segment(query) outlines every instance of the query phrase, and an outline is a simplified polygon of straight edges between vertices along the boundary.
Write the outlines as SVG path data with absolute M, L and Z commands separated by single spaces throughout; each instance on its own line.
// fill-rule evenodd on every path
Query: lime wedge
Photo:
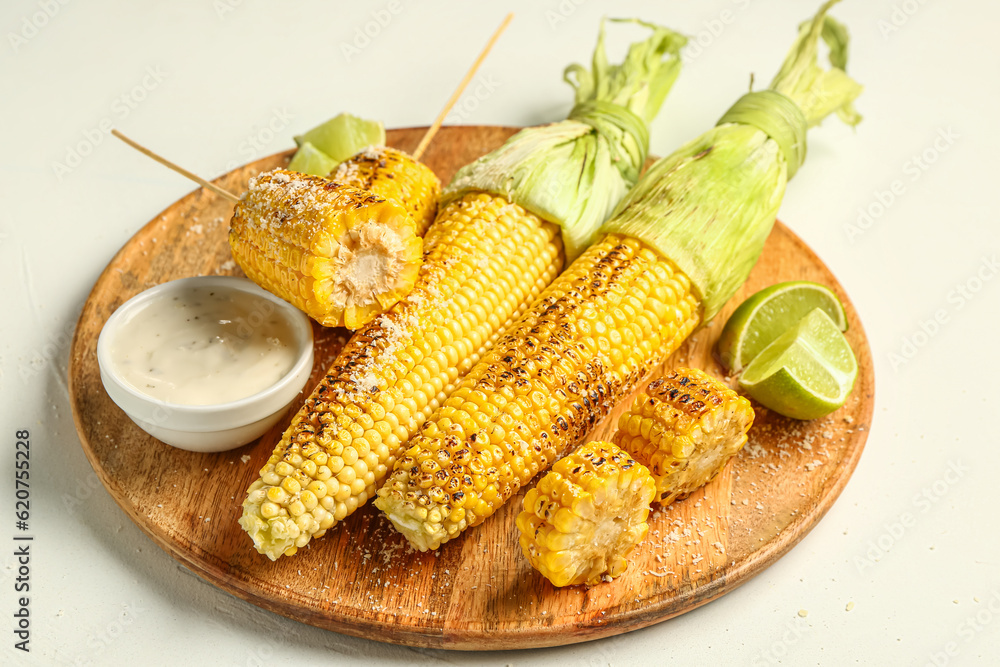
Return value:
M 816 308 L 770 344 L 747 366 L 739 380 L 740 385 L 746 393 L 766 407 L 786 416 L 802 420 L 820 418 L 842 406 L 853 387 L 857 373 L 857 363 L 849 344 L 835 321 L 821 308 Z
M 385 144 L 385 131 L 381 122 L 362 119 L 346 113 L 342 113 L 294 139 L 299 146 L 309 142 L 317 149 L 339 163 L 353 156 L 368 146 Z
M 846 331 L 848 327 L 845 311 L 837 296 L 825 286 L 806 281 L 792 281 L 773 285 L 756 293 L 741 304 L 728 319 L 717 343 L 717 351 L 722 362 L 733 372 L 738 372 L 750 363 L 761 351 L 815 308 L 820 308 L 826 312 L 841 331 Z
M 304 141 L 288 165 L 289 170 L 312 175 L 326 177 L 340 163 L 318 149 L 312 144 Z

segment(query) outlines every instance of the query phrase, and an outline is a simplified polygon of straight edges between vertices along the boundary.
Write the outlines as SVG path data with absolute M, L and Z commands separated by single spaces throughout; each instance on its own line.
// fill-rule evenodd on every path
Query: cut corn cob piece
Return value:
M 594 585 L 622 574 L 627 567 L 627 555 L 647 535 L 650 504 L 655 492 L 655 485 L 648 470 L 616 445 L 605 442 L 593 442 L 582 446 L 559 461 L 525 496 L 522 510 L 516 521 L 520 534 L 519 541 L 523 552 L 535 568 L 557 587 L 580 584 Z
M 457 379 L 470 369 L 495 341 L 502 327 L 522 312 L 556 276 L 564 263 L 558 227 L 493 194 L 469 194 L 444 207 L 425 238 L 426 254 L 415 289 L 391 310 L 381 315 L 355 335 L 294 419 L 261 472 L 261 477 L 250 486 L 240 521 L 260 552 L 273 559 L 293 553 L 369 500 L 391 469 L 403 445 L 452 390 Z
M 234 210 L 229 237 L 233 257 L 251 280 L 299 308 L 322 325 L 358 328 L 408 293 L 417 278 L 422 256 L 422 241 L 416 234 L 413 220 L 401 204 L 360 189 L 295 172 L 276 170 L 255 176 Z
M 676 499 L 685 497 L 714 478 L 747 441 L 747 433 L 754 419 L 754 412 L 749 401 L 716 379 L 697 369 L 678 368 L 651 383 L 645 392 L 637 397 L 630 411 L 621 416 L 612 441 L 650 469 L 656 482 L 656 501 L 667 506 Z
M 578 445 L 589 431 L 656 366 L 662 363 L 700 322 L 700 309 L 688 279 L 669 261 L 636 239 L 610 234 L 583 253 L 504 334 L 424 426 L 394 468 L 375 503 L 418 550 L 435 549 L 467 528 L 483 522 L 537 473 L 549 467 L 563 453 Z
M 396 201 L 404 206 L 413 219 L 417 236 L 423 236 L 435 218 L 441 187 L 440 181 L 430 168 L 403 151 L 385 146 L 372 146 L 338 165 L 329 175 L 329 179 L 371 192 L 383 198 Z

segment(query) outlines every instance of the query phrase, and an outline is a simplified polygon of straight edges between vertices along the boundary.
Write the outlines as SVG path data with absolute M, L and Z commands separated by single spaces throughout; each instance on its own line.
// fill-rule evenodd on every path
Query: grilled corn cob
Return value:
M 574 70 L 588 90 L 577 98 L 598 105 L 575 119 L 524 130 L 478 165 L 494 176 L 502 163 L 512 174 L 499 195 L 488 188 L 471 187 L 479 168 L 467 170 L 462 193 L 453 195 L 441 209 L 425 238 L 425 259 L 412 293 L 357 333 L 296 416 L 248 492 L 240 522 L 260 552 L 273 559 L 292 554 L 369 500 L 389 472 L 407 441 L 454 388 L 459 377 L 475 365 L 509 322 L 521 315 L 563 267 L 566 230 L 574 228 L 573 239 L 589 238 L 638 175 L 645 153 L 646 124 L 654 116 L 677 73 L 682 40 L 666 29 L 651 26 L 654 37 L 631 46 L 624 66 L 608 65 L 600 41 L 594 57 L 595 73 Z M 522 208 L 520 186 L 530 183 L 532 194 L 547 194 L 546 214 L 535 215 L 532 196 Z M 565 198 L 566 183 L 576 184 L 585 180 L 590 204 Z M 532 158 L 527 177 L 517 156 Z M 557 153 L 560 159 L 545 161 L 545 156 Z
M 383 198 L 401 203 L 414 220 L 416 236 L 423 237 L 435 217 L 440 189 L 440 181 L 431 169 L 403 151 L 385 146 L 372 146 L 339 164 L 327 177 L 331 180 L 371 192 Z
M 413 220 L 401 204 L 359 189 L 296 172 L 276 170 L 255 176 L 234 210 L 229 237 L 233 257 L 250 279 L 305 312 L 322 325 L 357 328 L 408 293 L 416 279 L 422 255 L 422 240 L 416 236 Z
M 591 247 L 542 294 L 525 316 L 512 325 L 424 426 L 395 467 L 375 502 L 418 550 L 434 549 L 468 527 L 483 522 L 535 475 L 582 441 L 584 436 L 697 326 L 700 320 L 699 306 L 688 279 L 667 260 L 635 239 L 612 235 Z
M 612 438 L 613 442 L 650 469 L 656 484 L 656 501 L 667 506 L 676 499 L 685 497 L 714 478 L 747 441 L 747 433 L 754 419 L 754 412 L 749 401 L 701 370 L 679 368 L 652 382 L 644 393 L 637 397 L 631 409 L 619 418 L 618 430 Z
M 400 448 L 453 387 L 454 382 L 476 362 L 497 336 L 500 326 L 522 311 L 560 271 L 564 259 L 557 227 L 497 196 L 480 193 L 466 196 L 444 208 L 426 236 L 427 255 L 416 286 L 405 299 L 358 332 L 297 414 L 249 491 L 240 523 L 253 539 L 259 551 L 274 559 L 283 554 L 290 555 L 366 502 L 393 465 Z
M 593 585 L 618 576 L 627 568 L 627 555 L 647 535 L 650 504 L 655 492 L 655 484 L 647 469 L 614 444 L 603 442 L 593 442 L 582 446 L 561 460 L 525 496 L 522 510 L 516 521 L 520 534 L 519 541 L 523 552 L 533 566 L 555 586 L 582 584 Z
M 805 126 L 836 110 L 846 110 L 861 89 L 843 73 L 846 41 L 831 50 L 831 60 L 840 64 L 834 72 L 813 72 L 819 36 L 847 40 L 842 27 L 825 19 L 828 2 L 802 31 L 774 86 L 802 101 L 796 102 L 778 90 L 738 102 L 719 126 L 652 166 L 602 229 L 606 236 L 577 259 L 503 335 L 426 424 L 396 464 L 375 503 L 415 547 L 423 551 L 434 549 L 490 516 L 531 478 L 577 444 L 652 368 L 661 364 L 700 323 L 716 313 L 747 277 L 773 223 L 793 160 L 803 158 Z M 801 136 L 802 146 L 788 139 Z

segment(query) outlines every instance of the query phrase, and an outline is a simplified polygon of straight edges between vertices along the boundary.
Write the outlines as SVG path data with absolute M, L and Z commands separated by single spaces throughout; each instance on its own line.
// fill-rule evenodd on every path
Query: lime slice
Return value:
M 853 387 L 857 373 L 857 363 L 849 344 L 838 326 L 822 308 L 816 308 L 770 344 L 747 366 L 739 380 L 740 385 L 746 393 L 763 405 L 786 416 L 802 420 L 820 418 L 842 406 Z
M 385 144 L 385 131 L 381 122 L 362 119 L 346 113 L 342 113 L 294 139 L 299 146 L 309 142 L 317 149 L 339 163 L 353 156 L 368 146 Z
M 761 351 L 815 308 L 820 308 L 826 312 L 841 331 L 846 331 L 848 327 L 845 311 L 837 296 L 825 286 L 806 281 L 792 281 L 773 285 L 756 293 L 741 304 L 730 317 L 721 333 L 717 348 L 720 359 L 733 372 L 738 372 L 750 363 Z
M 304 141 L 288 165 L 289 170 L 317 176 L 327 177 L 339 163 L 318 149 L 312 144 Z

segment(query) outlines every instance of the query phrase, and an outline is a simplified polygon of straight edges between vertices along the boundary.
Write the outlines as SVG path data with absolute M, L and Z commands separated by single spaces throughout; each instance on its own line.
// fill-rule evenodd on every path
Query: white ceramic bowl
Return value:
M 141 428 L 154 437 L 170 445 L 186 450 L 202 452 L 218 452 L 235 448 L 258 438 L 278 421 L 301 390 L 311 373 L 313 362 L 313 341 L 311 325 L 307 315 L 246 279 L 227 276 L 205 276 L 174 280 L 146 290 L 121 305 L 106 322 L 99 337 L 97 354 L 102 382 L 111 399 Z M 274 385 L 253 395 L 234 401 L 212 405 L 187 405 L 167 402 L 140 392 L 125 381 L 116 368 L 111 353 L 116 334 L 124 323 L 155 299 L 170 298 L 177 292 L 194 286 L 209 287 L 218 290 L 240 290 L 273 303 L 276 312 L 287 320 L 295 336 L 296 361 L 290 370 Z

